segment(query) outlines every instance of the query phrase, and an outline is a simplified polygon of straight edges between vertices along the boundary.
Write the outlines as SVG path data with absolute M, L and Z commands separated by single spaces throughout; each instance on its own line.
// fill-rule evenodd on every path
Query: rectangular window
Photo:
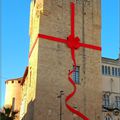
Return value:
M 107 107 L 110 105 L 109 95 L 104 94 L 103 97 L 103 104 L 106 108 Z
M 110 72 L 110 67 L 108 67 L 108 75 L 112 74 Z
M 116 107 L 119 108 L 120 108 L 120 96 L 116 96 L 115 99 Z
M 120 76 L 120 68 L 118 68 L 118 76 Z
M 112 68 L 112 75 L 114 76 L 115 75 L 114 68 L 113 66 Z
M 104 65 L 102 65 L 102 73 L 104 76 L 105 71 L 104 73 Z
M 115 68 L 115 76 L 117 76 L 117 68 Z
M 107 66 L 105 66 L 105 75 L 107 75 Z
M 77 65 L 76 70 L 77 71 L 73 72 L 73 79 L 76 84 L 79 84 L 80 82 L 79 77 L 80 79 L 79 75 L 79 71 L 80 67 L 78 66 Z

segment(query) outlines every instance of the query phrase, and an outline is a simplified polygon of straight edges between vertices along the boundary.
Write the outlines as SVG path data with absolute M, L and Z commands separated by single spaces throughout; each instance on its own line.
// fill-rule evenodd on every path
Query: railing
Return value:
M 102 105 L 103 112 L 112 112 L 116 111 L 120 112 L 120 106 L 114 105 Z

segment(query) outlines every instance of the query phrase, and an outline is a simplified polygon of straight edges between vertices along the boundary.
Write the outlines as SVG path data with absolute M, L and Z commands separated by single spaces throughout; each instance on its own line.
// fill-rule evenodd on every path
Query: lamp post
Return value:
M 60 120 L 62 120 L 62 113 L 63 115 L 62 110 L 62 95 L 64 95 L 64 91 L 61 90 L 60 93 L 61 94 L 56 97 L 60 99 Z

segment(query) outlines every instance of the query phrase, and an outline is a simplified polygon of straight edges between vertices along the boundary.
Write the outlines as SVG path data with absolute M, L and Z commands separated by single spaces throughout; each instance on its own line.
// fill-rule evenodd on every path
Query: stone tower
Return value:
M 66 38 L 70 33 L 70 2 L 74 2 L 75 6 L 75 33 L 81 40 L 81 42 L 94 45 L 101 46 L 101 0 L 35 0 L 31 2 L 30 25 L 30 50 L 34 48 L 34 49 L 29 59 L 28 81 L 29 87 L 27 91 L 27 100 L 28 104 L 27 109 L 27 113 L 25 119 L 30 120 L 58 120 L 60 116 L 60 99 L 56 96 L 58 96 L 61 90 L 64 91 L 64 95 L 62 97 L 62 119 L 65 120 L 81 120 L 81 119 L 69 111 L 65 106 L 65 98 L 73 89 L 72 85 L 68 82 L 68 70 L 73 69 L 73 64 L 71 58 L 70 49 L 65 45 L 61 43 L 54 42 L 41 39 L 35 42 L 38 33 L 49 35 L 62 38 Z M 77 91 L 74 97 L 70 100 L 69 104 L 79 110 L 91 120 L 101 120 L 102 95 L 102 91 L 101 84 L 102 86 L 100 66 L 101 60 L 101 52 L 92 49 L 80 48 L 76 53 L 77 66 L 79 66 L 79 71 L 80 81 L 77 85 Z
M 21 82 L 22 78 L 18 78 L 16 79 L 12 79 L 5 81 L 6 87 L 5 97 L 5 101 L 4 105 L 10 107 L 8 106 L 12 106 L 12 110 L 16 110 L 20 112 L 21 98 L 21 91 L 22 87 L 21 86 Z M 19 114 L 18 112 L 18 117 L 15 119 L 18 120 L 19 118 Z

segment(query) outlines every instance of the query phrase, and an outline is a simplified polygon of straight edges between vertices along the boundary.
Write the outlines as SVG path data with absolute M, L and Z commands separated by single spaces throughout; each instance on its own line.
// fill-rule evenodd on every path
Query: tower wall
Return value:
M 20 110 L 21 96 L 21 87 L 20 83 L 22 78 L 17 78 L 19 79 L 14 79 L 8 80 L 5 82 L 6 84 L 5 101 L 5 105 L 12 105 L 13 101 L 14 103 L 14 110 Z M 13 100 L 14 99 L 16 100 Z
M 29 60 L 29 64 L 32 68 L 32 80 L 31 89 L 29 93 L 32 91 L 32 98 L 34 103 L 33 108 L 33 120 L 53 120 L 59 119 L 60 110 L 59 106 L 60 106 L 59 100 L 57 97 L 60 91 L 63 90 L 65 94 L 62 99 L 63 100 L 62 104 L 62 108 L 63 112 L 62 118 L 68 120 L 73 120 L 74 116 L 65 106 L 65 97 L 74 89 L 71 85 L 68 80 L 68 70 L 73 69 L 73 64 L 71 58 L 70 50 L 65 44 L 49 41 L 43 39 L 39 39 Z M 80 66 L 80 84 L 77 85 L 77 91 L 74 97 L 70 100 L 69 104 L 74 107 L 77 106 L 77 109 L 87 116 L 91 120 L 101 120 L 102 93 L 102 89 L 101 84 L 102 86 L 100 66 L 101 62 L 101 52 L 99 51 L 87 49 L 80 48 L 79 50 L 76 50 L 76 55 L 77 65 Z M 70 33 L 70 3 L 72 0 L 36 0 L 35 4 L 33 5 L 31 25 L 30 27 L 32 31 L 30 33 L 31 40 L 30 45 L 30 49 L 33 44 L 38 33 L 49 35 L 66 39 Z M 82 10 L 83 4 L 78 0 L 73 0 L 75 4 L 76 9 L 75 10 L 75 34 L 82 40 L 80 41 L 85 43 L 101 46 L 101 15 L 100 0 L 89 0 L 89 3 L 84 4 L 84 21 L 83 16 Z M 28 120 L 32 120 L 30 116 Z
M 17 110 L 18 112 L 16 119 L 17 120 L 19 120 L 20 107 L 21 103 L 21 96 L 22 92 L 21 89 L 22 91 L 21 82 L 22 78 L 17 78 L 19 79 L 12 79 L 8 80 L 5 82 L 6 86 L 5 98 L 5 102 L 4 105 L 7 106 L 12 106 L 12 110 Z

